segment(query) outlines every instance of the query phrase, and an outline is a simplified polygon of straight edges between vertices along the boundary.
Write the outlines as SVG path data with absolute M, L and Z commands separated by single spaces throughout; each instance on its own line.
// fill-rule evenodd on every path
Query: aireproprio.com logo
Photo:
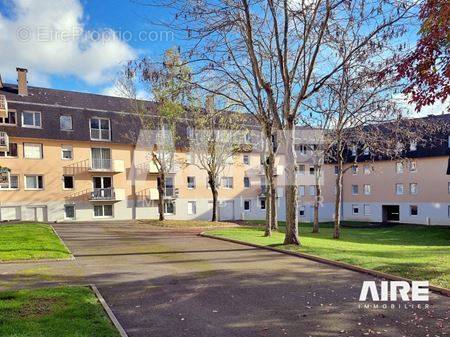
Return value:
M 364 304 L 359 303 L 359 308 L 382 308 L 380 309 L 411 308 L 426 309 L 429 307 L 428 303 L 423 304 L 414 302 L 428 302 L 429 298 L 429 281 L 412 281 L 411 284 L 406 281 L 381 281 L 378 288 L 376 281 L 364 281 L 360 293 L 359 302 L 364 302 Z

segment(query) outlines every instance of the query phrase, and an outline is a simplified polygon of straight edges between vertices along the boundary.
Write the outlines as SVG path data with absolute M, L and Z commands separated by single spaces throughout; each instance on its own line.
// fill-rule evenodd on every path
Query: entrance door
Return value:
M 111 198 L 112 196 L 112 177 L 93 177 L 93 182 L 94 194 L 96 197 L 107 198 Z
M 382 206 L 383 218 L 383 222 L 398 221 L 400 220 L 400 209 L 399 205 L 384 205 Z

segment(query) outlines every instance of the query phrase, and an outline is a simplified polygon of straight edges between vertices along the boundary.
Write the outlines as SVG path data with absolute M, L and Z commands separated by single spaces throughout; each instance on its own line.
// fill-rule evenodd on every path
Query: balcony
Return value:
M 268 190 L 269 186 L 265 185 L 264 184 L 261 188 L 258 196 L 260 197 L 258 198 L 265 198 L 267 195 Z M 276 187 L 276 198 L 278 198 L 283 197 L 283 187 Z
M 8 106 L 6 98 L 4 95 L 0 95 L 0 118 L 4 118 L 8 117 Z
M 107 188 L 96 188 L 90 193 L 89 200 L 89 201 L 94 202 L 117 202 L 121 201 L 125 199 L 125 190 L 123 189 Z
M 284 167 L 283 165 L 276 165 L 274 168 L 274 176 L 276 176 L 283 175 Z M 261 167 L 259 171 L 259 175 L 265 175 L 265 169 L 263 165 L 261 165 Z
M 5 151 L 5 152 L 9 151 L 9 138 L 6 132 L 0 132 L 0 151 Z
M 98 158 L 94 158 L 91 162 L 88 170 L 91 172 L 101 172 L 120 173 L 125 172 L 125 168 L 124 161 L 122 160 L 102 159 Z

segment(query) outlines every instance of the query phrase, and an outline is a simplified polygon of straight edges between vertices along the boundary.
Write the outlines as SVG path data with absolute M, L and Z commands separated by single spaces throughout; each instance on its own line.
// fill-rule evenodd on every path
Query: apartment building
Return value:
M 131 112 L 129 101 L 116 97 L 27 86 L 27 70 L 18 68 L 18 85 L 0 83 L 0 171 L 0 220 L 63 221 L 101 221 L 157 218 L 157 170 L 150 160 L 151 146 L 141 141 L 143 130 L 139 118 Z M 343 205 L 343 218 L 348 220 L 387 221 L 436 225 L 450 225 L 450 176 L 447 171 L 449 152 L 448 139 L 440 145 L 429 150 L 411 146 L 406 160 L 399 162 L 366 160 L 347 172 L 344 178 Z M 219 220 L 265 219 L 265 176 L 260 152 L 253 150 L 236 154 L 222 173 L 219 189 Z M 178 219 L 210 219 L 212 212 L 212 199 L 205 172 L 194 165 L 185 141 L 177 144 L 176 163 L 165 182 L 166 191 L 164 207 L 167 218 Z M 298 138 L 296 147 L 298 159 L 299 220 L 307 222 L 312 221 L 316 190 L 314 146 L 315 135 L 309 135 L 304 139 Z M 334 189 L 335 173 L 333 164 L 324 164 L 319 182 L 322 187 L 322 196 L 320 206 L 320 221 L 331 221 L 334 215 Z M 285 219 L 284 176 L 284 157 L 280 154 L 276 161 L 277 201 L 279 219 Z M 190 137 L 187 122 L 180 120 L 177 131 L 183 141 Z M 149 114 L 155 113 L 156 105 L 152 102 L 145 102 Z M 257 134 L 254 122 L 247 126 Z M 300 130 L 300 134 L 305 135 L 308 130 Z

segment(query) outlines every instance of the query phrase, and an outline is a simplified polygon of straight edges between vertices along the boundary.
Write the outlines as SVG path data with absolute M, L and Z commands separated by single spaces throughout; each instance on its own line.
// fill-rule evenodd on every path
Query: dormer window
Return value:
M 7 116 L 8 117 L 0 117 L 0 124 L 5 125 L 16 125 L 17 123 L 17 117 L 16 119 L 17 114 L 16 111 L 13 111 L 9 110 Z
M 39 112 L 32 112 L 28 111 L 22 113 L 22 127 L 29 128 L 41 128 L 42 124 L 41 123 L 41 113 Z
M 352 147 L 352 156 L 356 156 L 357 154 L 357 147 L 358 146 L 354 145 Z
M 417 149 L 417 143 L 416 141 L 412 141 L 410 145 L 410 151 L 416 151 Z
M 90 119 L 90 134 L 91 140 L 95 140 L 110 141 L 111 139 L 110 124 L 110 120 L 106 118 L 102 118 L 94 117 Z
M 64 131 L 69 131 L 73 130 L 72 116 L 68 116 L 67 115 L 63 116 L 60 116 L 60 129 Z

